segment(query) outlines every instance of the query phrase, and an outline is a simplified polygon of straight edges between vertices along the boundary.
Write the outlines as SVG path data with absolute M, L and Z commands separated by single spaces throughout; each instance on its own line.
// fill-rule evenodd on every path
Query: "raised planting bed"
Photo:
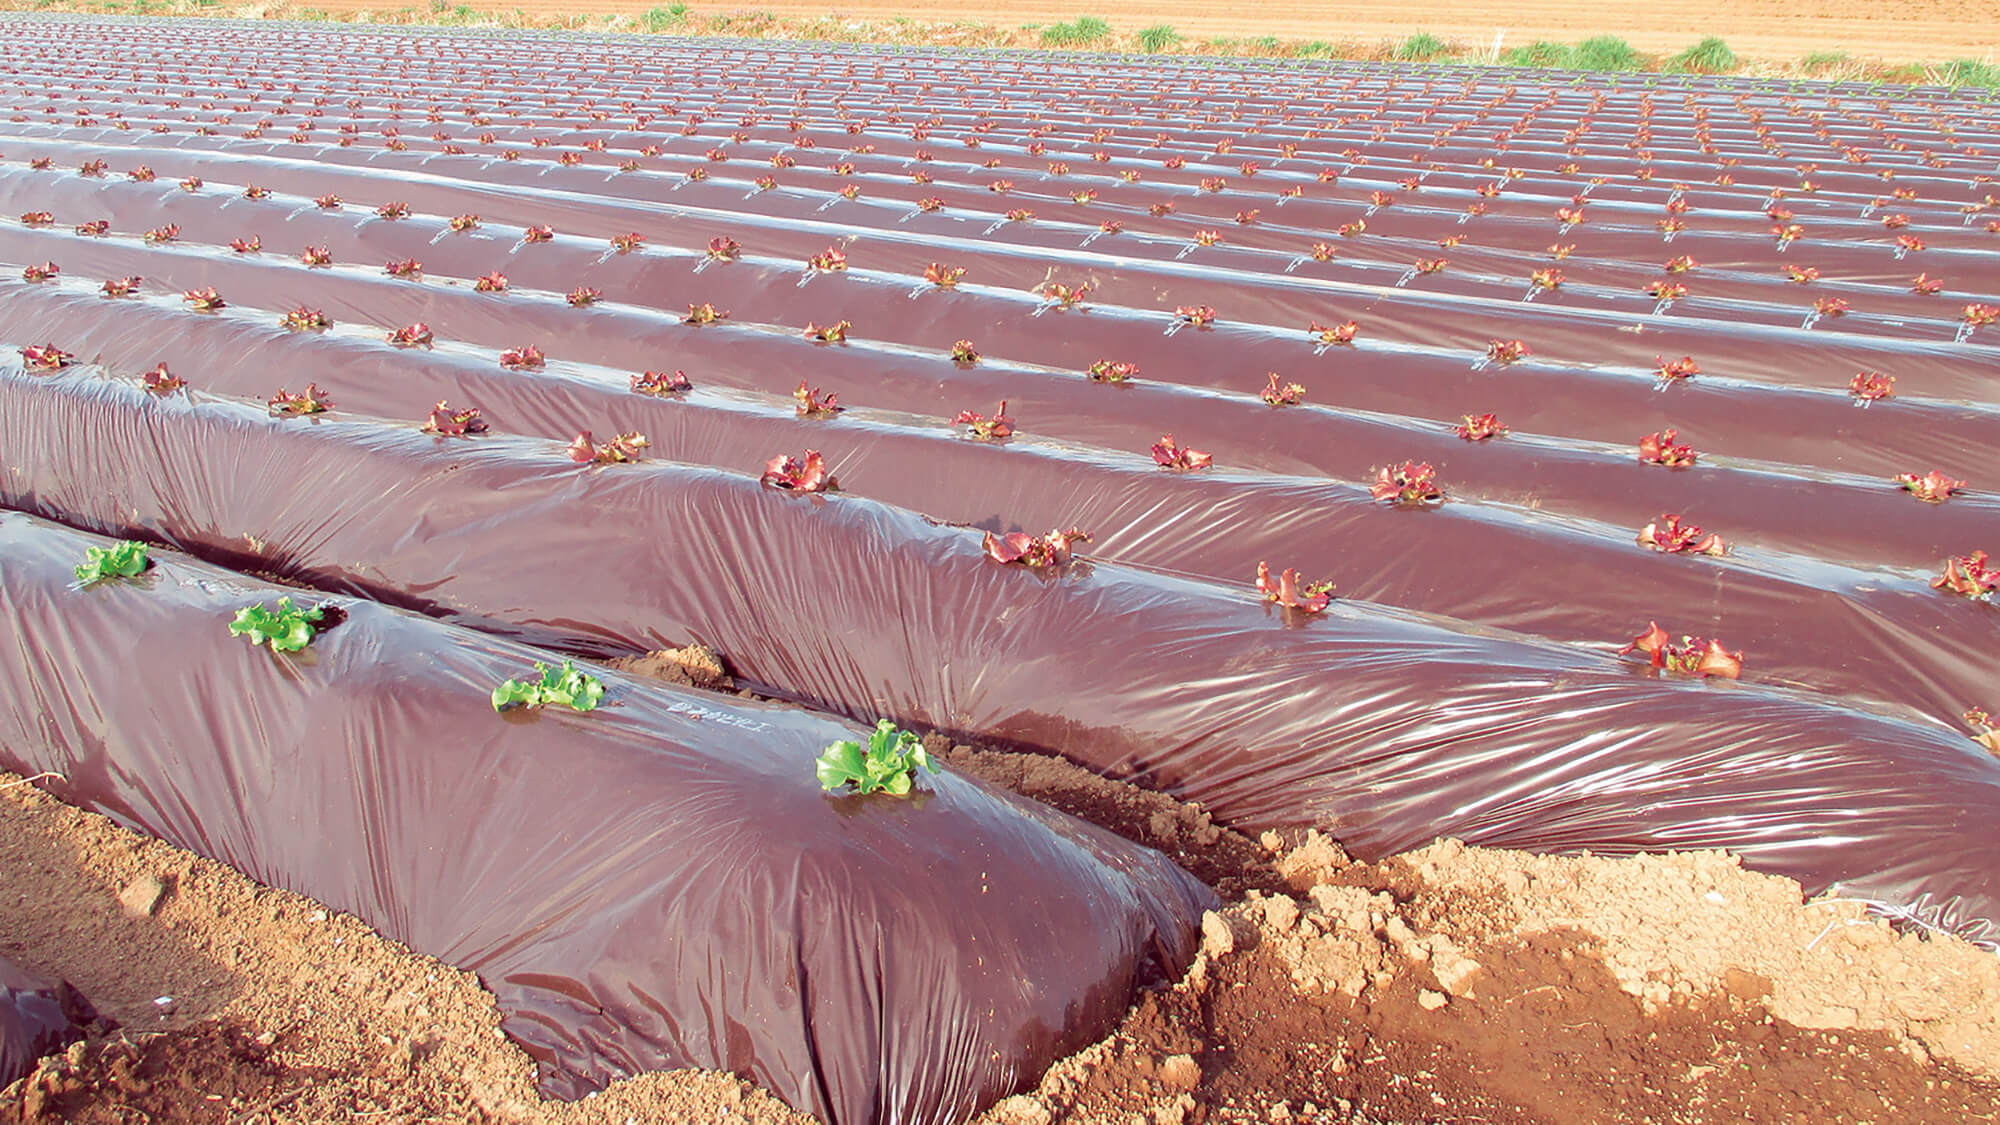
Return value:
M 1979 937 L 2000 917 L 2000 873 L 1977 825 L 2000 827 L 2000 763 L 1964 734 L 1914 713 L 1857 706 L 1757 679 L 1754 651 L 1739 682 L 1656 672 L 1613 651 L 1646 623 L 1607 636 L 1593 652 L 1364 604 L 1333 601 L 1318 612 L 1265 604 L 1247 582 L 1225 586 L 1085 560 L 1038 569 L 995 561 L 977 529 L 947 526 L 854 494 L 789 494 L 750 475 L 662 461 L 580 466 L 560 442 L 488 435 L 450 440 L 339 413 L 275 419 L 265 408 L 68 372 L 0 375 L 0 438 L 19 460 L 0 499 L 109 533 L 153 536 L 224 563 L 398 604 L 564 650 L 617 656 L 700 640 L 760 689 L 863 718 L 884 714 L 915 724 L 1063 754 L 1103 772 L 1141 779 L 1203 803 L 1228 824 L 1332 828 L 1359 855 L 1388 855 L 1445 834 L 1495 846 L 1620 852 L 1721 846 L 1818 891 L 1834 886 Z
M 495 688 L 553 660 L 548 653 L 362 601 L 317 598 L 156 551 L 133 575 L 80 582 L 75 567 L 107 541 L 15 513 L 0 513 L 0 606 L 13 632 L 0 663 L 0 765 L 26 773 L 56 771 L 58 796 L 360 917 L 412 948 L 479 973 L 506 1013 L 505 1027 L 542 1063 L 544 1089 L 570 1097 L 640 1070 L 693 1066 L 734 1070 L 829 1123 L 961 1121 L 1114 1025 L 1140 986 L 1176 976 L 1193 956 L 1198 919 L 1215 896 L 1157 852 L 951 772 L 923 772 L 909 797 L 824 792 L 814 758 L 856 728 L 795 709 L 736 701 L 592 668 L 604 693 L 585 714 L 552 704 L 496 713 Z M 280 595 L 327 611 L 307 646 L 281 653 L 240 636 L 246 605 L 276 610 Z

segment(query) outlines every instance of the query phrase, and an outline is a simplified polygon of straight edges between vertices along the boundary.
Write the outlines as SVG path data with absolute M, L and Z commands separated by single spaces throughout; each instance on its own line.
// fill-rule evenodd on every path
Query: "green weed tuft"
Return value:
M 1665 66 L 1669 71 L 1699 74 L 1721 74 L 1736 70 L 1739 61 L 1734 53 L 1722 39 L 1712 36 L 1705 38 L 1697 44 L 1669 58 Z
M 1426 61 L 1447 53 L 1450 48 L 1444 41 L 1424 31 L 1411 36 L 1398 45 L 1394 53 L 1396 59 L 1406 61 Z
M 1181 40 L 1181 34 L 1171 25 L 1160 24 L 1148 27 L 1138 32 L 1137 39 L 1141 49 L 1149 53 L 1160 53 L 1177 45 Z
M 1111 28 L 1105 20 L 1092 16 L 1083 16 L 1068 24 L 1057 23 L 1041 30 L 1041 41 L 1044 46 L 1063 48 L 1086 47 L 1100 42 L 1110 36 Z

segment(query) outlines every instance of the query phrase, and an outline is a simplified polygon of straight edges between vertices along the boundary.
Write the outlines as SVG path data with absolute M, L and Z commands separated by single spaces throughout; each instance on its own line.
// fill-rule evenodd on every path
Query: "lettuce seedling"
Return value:
M 1267 373 L 1267 385 L 1261 393 L 1262 400 L 1267 404 L 1274 407 L 1299 405 L 1302 401 L 1306 392 L 1302 384 L 1283 382 L 1276 371 Z
M 792 396 L 797 400 L 796 410 L 797 416 L 812 418 L 830 417 L 845 410 L 837 401 L 837 393 L 829 393 L 822 395 L 819 388 L 811 387 L 806 379 L 802 379 Z
M 1259 562 L 1255 586 L 1264 600 L 1283 607 L 1299 610 L 1309 614 L 1322 612 L 1330 603 L 1333 597 L 1334 584 L 1330 581 L 1306 582 L 1298 570 L 1289 567 L 1273 579 L 1267 562 Z
M 1685 468 L 1696 463 L 1699 454 L 1690 445 L 1678 443 L 1678 429 L 1668 429 L 1641 437 L 1638 445 L 1638 460 L 1644 463 L 1661 465 L 1672 468 Z
M 298 652 L 310 644 L 325 616 L 325 606 L 316 606 L 308 609 L 294 606 L 289 596 L 280 597 L 274 608 L 267 609 L 260 604 L 242 607 L 228 627 L 231 635 L 247 637 L 253 645 L 268 645 L 273 652 Z
M 75 358 L 73 354 L 63 350 L 52 343 L 39 346 L 26 346 L 19 349 L 24 363 L 30 370 L 45 372 L 59 371 L 71 365 Z
M 597 707 L 605 691 L 602 682 L 595 677 L 576 668 L 572 662 L 567 660 L 557 669 L 537 662 L 534 666 L 540 678 L 533 680 L 507 680 L 493 690 L 491 697 L 494 710 L 503 712 L 512 707 L 537 708 L 548 705 L 562 705 L 579 712 L 589 712 Z
M 1499 420 L 1495 414 L 1462 415 L 1462 423 L 1454 427 L 1454 432 L 1463 439 L 1469 441 L 1485 441 L 1497 436 L 1506 436 L 1509 431 L 1507 426 Z
M 1022 532 L 1009 533 L 1003 536 L 995 536 L 991 531 L 984 533 L 982 547 L 988 557 L 1001 564 L 1019 563 L 1032 569 L 1045 570 L 1068 563 L 1073 555 L 1073 543 L 1090 541 L 1089 533 L 1073 527 L 1065 531 L 1057 530 L 1042 536 L 1035 536 Z
M 660 397 L 692 390 L 692 383 L 681 370 L 675 370 L 670 374 L 657 371 L 649 371 L 630 377 L 630 389 L 635 392 Z
M 147 545 L 136 541 L 122 541 L 109 548 L 99 547 L 86 547 L 85 562 L 74 569 L 79 583 L 86 585 L 116 577 L 135 577 L 148 567 Z
M 1406 462 L 1399 466 L 1383 466 L 1378 470 L 1375 482 L 1370 486 L 1371 496 L 1378 501 L 1386 501 L 1399 507 L 1423 507 L 1442 503 L 1446 495 L 1435 479 L 1435 468 L 1429 463 Z
M 1728 545 L 1719 535 L 1711 534 L 1704 536 L 1699 526 L 1683 522 L 1680 514 L 1664 514 L 1655 521 L 1645 526 L 1638 534 L 1636 541 L 1641 546 L 1666 553 L 1694 553 L 1719 557 L 1728 554 Z
M 1151 448 L 1152 456 L 1158 466 L 1178 471 L 1191 471 L 1207 469 L 1212 466 L 1212 455 L 1206 452 L 1178 446 L 1172 434 L 1162 436 Z
M 433 408 L 428 418 L 421 427 L 421 432 L 442 436 L 469 436 L 486 432 L 489 427 L 487 422 L 483 419 L 479 408 L 454 409 L 444 400 L 440 400 Z
M 1651 668 L 1691 676 L 1736 679 L 1740 677 L 1744 653 L 1728 651 L 1719 639 L 1706 640 L 1684 635 L 1677 644 L 1667 632 L 1654 622 L 1649 622 L 1649 628 L 1618 651 L 1620 655 L 1636 653 L 1647 656 Z
M 907 796 L 912 790 L 916 769 L 935 772 L 936 767 L 915 734 L 898 728 L 887 719 L 878 722 L 866 748 L 852 739 L 833 742 L 816 760 L 817 775 L 824 790 L 831 792 L 852 785 L 857 794 L 884 792 L 894 796 Z
M 167 364 L 163 360 L 153 369 L 144 373 L 142 377 L 144 389 L 157 395 L 166 395 L 185 388 L 187 384 L 184 380 L 172 374 Z
M 1856 399 L 1859 405 L 1891 397 L 1894 393 L 1893 388 L 1895 377 L 1871 371 L 1862 371 L 1855 374 L 1849 383 L 1849 394 Z
M 567 451 L 571 461 L 583 464 L 608 464 L 631 463 L 641 460 L 649 441 L 639 432 L 622 433 L 600 445 L 595 443 L 591 431 L 584 430 L 574 438 Z
M 756 479 L 761 483 L 790 492 L 834 492 L 841 486 L 826 469 L 826 459 L 815 449 L 808 449 L 803 461 L 787 453 L 780 453 L 765 463 L 763 474 Z
M 316 383 L 310 383 L 302 393 L 294 394 L 282 388 L 266 403 L 272 415 L 285 416 L 298 416 L 324 413 L 333 409 L 334 403 L 324 390 L 317 387 Z
M 980 440 L 993 441 L 1004 440 L 1015 432 L 1014 420 L 1006 413 L 1007 402 L 1001 399 L 994 415 L 987 417 L 970 410 L 958 412 L 953 421 L 954 425 L 965 425 L 969 427 L 972 435 Z
M 1929 503 L 1940 504 L 1956 493 L 1965 489 L 1967 482 L 1951 478 L 1935 469 L 1921 476 L 1909 473 L 1899 474 L 1893 478 L 1894 483 L 1920 500 Z
M 1990 600 L 1996 592 L 2000 592 L 2000 569 L 1988 567 L 1988 553 L 1978 549 L 1969 555 L 1952 557 L 1947 560 L 1943 573 L 1931 582 L 1932 587 L 1974 600 Z

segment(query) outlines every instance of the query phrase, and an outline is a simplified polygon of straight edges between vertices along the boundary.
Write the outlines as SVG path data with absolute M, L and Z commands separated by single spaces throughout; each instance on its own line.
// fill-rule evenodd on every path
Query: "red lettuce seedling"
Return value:
M 1283 570 L 1274 582 L 1267 562 L 1259 562 L 1255 586 L 1265 601 L 1307 613 L 1320 613 L 1329 605 L 1333 596 L 1334 584 L 1330 582 L 1304 582 L 1298 570 L 1290 568 Z
M 1931 586 L 1971 599 L 1988 600 L 2000 587 L 2000 568 L 1989 567 L 1987 551 L 1978 550 L 1969 555 L 1952 557 L 1946 561 L 1943 573 L 1932 581 Z
M 421 263 L 412 257 L 403 259 L 393 259 L 387 262 L 384 267 L 385 274 L 392 277 L 406 279 L 413 279 L 421 276 L 423 267 Z
M 19 221 L 25 226 L 32 227 L 42 227 L 54 224 L 54 217 L 52 213 L 47 211 L 35 211 L 21 214 Z
M 1445 500 L 1445 494 L 1435 480 L 1435 468 L 1429 463 L 1406 462 L 1400 466 L 1384 466 L 1378 470 L 1376 479 L 1370 489 L 1373 499 L 1404 507 L 1419 507 L 1435 505 Z
M 77 235 L 89 237 L 105 237 L 109 231 L 109 222 L 101 219 L 76 225 L 73 229 Z
M 1283 382 L 1276 371 L 1267 373 L 1267 385 L 1259 395 L 1265 403 L 1274 407 L 1299 405 L 1303 400 L 1307 390 L 1300 384 Z
M 1961 313 L 1961 319 L 1968 329 L 1988 326 L 2000 321 L 2000 305 L 1974 303 L 1965 305 Z
M 579 712 L 588 712 L 596 708 L 606 690 L 599 679 L 576 668 L 572 661 L 566 661 L 557 669 L 537 662 L 534 667 L 538 677 L 531 680 L 507 680 L 494 689 L 490 698 L 495 711 L 502 712 L 514 707 L 537 708 L 550 705 L 563 706 Z
M 1309 323 L 1308 333 L 1322 346 L 1351 346 L 1358 332 L 1358 324 L 1352 319 L 1341 324 L 1333 326 L 1325 326 L 1315 321 Z
M 257 605 L 242 607 L 228 627 L 231 635 L 247 637 L 253 645 L 268 645 L 273 652 L 298 652 L 309 645 L 324 622 L 327 610 L 322 604 L 308 609 L 294 606 L 289 596 L 284 596 L 270 609 Z
M 708 258 L 717 261 L 733 261 L 739 259 L 741 251 L 740 244 L 734 239 L 718 235 L 709 242 L 706 252 Z
M 1861 403 L 1877 401 L 1893 396 L 1894 377 L 1871 371 L 1863 371 L 1856 374 L 1851 380 L 1849 386 L 1849 394 Z
M 1670 274 L 1681 274 L 1694 271 L 1700 265 L 1695 259 L 1687 255 L 1681 255 L 1669 260 L 1664 265 L 1664 269 Z
M 682 319 L 684 324 L 692 326 L 701 326 L 711 324 L 726 318 L 729 314 L 725 311 L 717 310 L 713 304 L 704 302 L 698 305 L 690 303 L 688 314 Z
M 1787 278 L 1790 283 L 1805 285 L 1815 283 L 1819 278 L 1819 271 L 1814 267 L 1801 267 L 1787 264 L 1784 268 Z
M 476 278 L 474 287 L 476 292 L 487 293 L 499 293 L 506 292 L 508 288 L 508 282 L 505 276 L 497 271 Z
M 149 244 L 162 244 L 173 241 L 178 237 L 179 229 L 178 224 L 166 224 L 166 225 L 146 231 L 143 236 L 143 240 Z
M 676 370 L 670 374 L 656 371 L 649 371 L 630 377 L 630 389 L 635 392 L 660 397 L 687 391 L 692 389 L 692 384 L 681 370 Z
M 1189 471 L 1207 469 L 1212 466 L 1212 455 L 1195 449 L 1178 447 L 1172 434 L 1162 436 L 1150 449 L 1157 466 L 1179 471 Z
M 388 335 L 388 342 L 399 347 L 430 347 L 434 341 L 434 333 L 423 322 L 418 322 L 395 330 Z
M 410 209 L 406 203 L 398 202 L 388 202 L 377 208 L 375 213 L 380 217 L 389 220 L 397 220 L 405 218 L 409 215 Z
M 580 286 L 567 293 L 566 302 L 573 307 L 586 307 L 594 304 L 602 295 L 600 290 L 585 286 Z
M 313 415 L 330 411 L 335 405 L 332 399 L 314 383 L 309 383 L 306 389 L 297 395 L 282 389 L 266 403 L 272 415 L 285 416 Z
M 972 435 L 982 440 L 1001 440 L 1011 436 L 1015 432 L 1014 421 L 1006 412 L 1007 401 L 1001 400 L 992 417 L 987 417 L 971 411 L 962 411 L 953 419 L 954 425 L 968 425 Z
M 1176 308 L 1174 316 L 1179 323 L 1191 325 L 1199 329 L 1211 328 L 1216 319 L 1216 310 L 1211 306 L 1201 305 L 1199 306 L 1180 306 Z
M 803 379 L 792 395 L 797 400 L 796 413 L 802 417 L 829 417 L 845 410 L 837 401 L 837 394 L 831 393 L 822 396 L 819 389 L 810 386 L 807 380 Z
M 104 296 L 113 298 L 130 296 L 136 293 L 140 286 L 143 279 L 137 275 L 123 278 L 106 280 L 101 287 L 101 292 Z
M 1094 287 L 1092 283 L 1086 282 L 1072 286 L 1052 281 L 1045 281 L 1037 288 L 1037 294 L 1050 305 L 1064 309 L 1070 309 L 1082 303 Z
M 1088 376 L 1092 381 L 1122 383 L 1136 377 L 1140 367 L 1135 363 L 1102 359 L 1093 363 L 1088 370 Z
M 1531 288 L 1539 290 L 1552 290 L 1560 288 L 1563 282 L 1563 274 L 1561 270 L 1553 268 L 1535 269 L 1531 274 Z
M 167 364 L 163 361 L 154 368 L 144 373 L 142 377 L 144 389 L 157 395 L 170 394 L 186 387 L 186 381 L 172 374 Z
M 814 255 L 807 260 L 807 267 L 814 272 L 832 272 L 843 271 L 848 267 L 845 253 L 837 247 L 830 247 L 822 253 Z
M 1498 436 L 1504 436 L 1509 432 L 1507 426 L 1500 422 L 1495 414 L 1488 413 L 1479 415 L 1465 415 L 1461 424 L 1454 427 L 1454 432 L 1463 439 L 1469 441 L 1483 441 Z
M 78 582 L 85 586 L 114 578 L 135 577 L 148 568 L 147 546 L 143 543 L 128 540 L 117 543 L 111 547 L 87 547 L 85 553 L 85 561 L 74 569 Z
M 479 407 L 453 410 L 445 400 L 440 400 L 433 408 L 427 420 L 421 427 L 422 432 L 443 436 L 468 436 L 487 432 L 489 424 L 483 419 Z
M 1727 544 L 1719 535 L 1711 534 L 1704 536 L 1699 526 L 1683 523 L 1679 514 L 1665 514 L 1642 528 L 1637 537 L 1638 544 L 1647 548 L 1668 553 L 1695 553 L 1714 556 L 1724 556 L 1728 550 Z
M 954 289 L 967 271 L 964 267 L 954 266 L 933 262 L 926 269 L 924 275 L 925 280 L 938 288 Z
M 542 369 L 545 365 L 545 357 L 536 345 L 526 345 L 518 348 L 508 349 L 500 353 L 499 364 L 504 368 L 515 370 L 526 369 Z
M 254 234 L 247 239 L 240 238 L 232 240 L 230 245 L 233 252 L 239 254 L 247 254 L 261 252 L 261 237 Z
M 961 339 L 953 343 L 950 352 L 950 357 L 953 362 L 963 367 L 977 363 L 980 358 L 980 354 L 970 340 Z
M 809 322 L 802 334 L 804 338 L 820 343 L 844 343 L 852 324 L 844 319 L 831 324 L 822 326 L 814 322 Z
M 317 268 L 330 266 L 333 260 L 329 249 L 322 246 L 308 246 L 301 254 L 301 262 L 309 267 Z
M 1679 300 L 1686 297 L 1690 291 L 1685 284 L 1661 279 L 1656 279 L 1649 282 L 1645 291 L 1658 301 L 1669 302 Z
M 582 464 L 611 464 L 636 462 L 642 458 L 642 452 L 649 444 L 648 440 L 638 432 L 623 433 L 600 445 L 594 443 L 592 433 L 588 430 L 578 433 L 568 448 L 568 454 L 572 461 Z
M 1676 360 L 1669 361 L 1656 355 L 1657 368 L 1656 373 L 1663 382 L 1673 382 L 1691 378 L 1699 374 L 1701 370 L 1698 363 L 1690 356 L 1684 356 Z
M 39 283 L 52 280 L 61 274 L 60 268 L 51 261 L 36 265 L 31 265 L 24 268 L 22 277 L 26 282 Z
M 2000 728 L 1997 728 L 1991 716 L 1984 709 L 1974 708 L 1964 713 L 1962 718 L 1973 731 L 1972 738 L 1994 754 L 2000 755 Z
M 331 320 L 320 310 L 299 306 L 281 318 L 281 326 L 294 331 L 323 330 L 332 326 Z
M 527 243 L 539 243 L 551 241 L 555 235 L 552 228 L 546 225 L 531 225 L 524 230 L 523 240 Z
M 212 286 L 199 289 L 184 291 L 183 300 L 198 311 L 215 311 L 226 307 L 226 302 Z
M 1652 668 L 1691 676 L 1739 679 L 1744 654 L 1727 650 L 1719 639 L 1705 641 L 1699 637 L 1683 636 L 1678 643 L 1654 622 L 1649 622 L 1649 629 L 1619 650 L 1619 656 L 1637 652 L 1646 655 Z
M 1920 500 L 1929 503 L 1942 503 L 1951 496 L 1965 488 L 1966 482 L 1962 480 L 1955 480 L 1935 469 L 1921 476 L 1906 473 L 1895 476 L 1894 482 Z
M 1518 362 L 1532 354 L 1528 346 L 1518 339 L 1506 340 L 1495 339 L 1490 341 L 1485 354 L 1486 360 L 1491 363 L 1510 364 Z
M 75 356 L 51 343 L 40 346 L 26 346 L 19 349 L 20 353 L 25 364 L 30 370 L 44 372 L 55 372 L 70 366 Z
M 879 720 L 866 748 L 852 739 L 833 742 L 815 761 L 817 777 L 824 791 L 832 792 L 851 786 L 856 794 L 863 795 L 879 792 L 906 798 L 912 791 L 915 773 L 920 769 L 934 772 L 936 767 L 915 734 L 898 728 L 889 720 Z
M 1068 563 L 1073 556 L 1073 543 L 1089 541 L 1090 536 L 1080 529 L 1072 528 L 1065 531 L 1053 531 L 1043 536 L 1033 536 L 1019 531 L 996 537 L 991 531 L 984 534 L 982 545 L 987 556 L 997 562 L 1004 564 L 1018 563 L 1034 569 L 1049 569 Z
M 641 248 L 645 242 L 644 236 L 636 232 L 629 232 L 613 237 L 610 241 L 611 248 L 618 253 L 622 254 L 632 252 Z
M 836 478 L 826 472 L 824 460 L 820 452 L 808 449 L 802 461 L 784 453 L 774 457 L 767 463 L 759 482 L 788 492 L 813 493 L 838 490 Z
M 1912 292 L 1918 295 L 1935 295 L 1941 292 L 1944 284 L 1941 280 L 1929 278 L 1927 274 L 1921 272 L 1912 282 L 1910 288 Z
M 270 190 L 254 184 L 245 185 L 242 195 L 246 198 L 255 200 L 269 198 Z
M 1846 315 L 1850 307 L 1849 302 L 1841 298 L 1829 296 L 1823 296 L 1814 301 L 1814 313 L 1821 317 L 1840 317 Z
M 451 217 L 448 221 L 448 229 L 453 232 L 464 232 L 472 230 L 480 226 L 480 216 L 476 214 L 463 214 Z
M 1641 438 L 1638 444 L 1638 460 L 1645 463 L 1677 468 L 1692 466 L 1698 458 L 1698 453 L 1689 445 L 1677 443 L 1678 429 L 1667 429 Z

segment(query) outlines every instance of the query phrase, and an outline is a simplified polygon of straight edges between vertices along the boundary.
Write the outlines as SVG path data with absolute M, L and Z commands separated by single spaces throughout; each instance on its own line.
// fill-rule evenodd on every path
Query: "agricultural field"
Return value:
M 2000 1108 L 2000 705 L 1995 426 L 2000 414 L 2000 122 L 1991 91 L 1388 63 L 1130 58 L 415 29 L 45 18 L 7 22 L 0 132 L 0 561 L 0 765 L 21 902 L 0 912 L 14 1027 L 4 1108 L 28 1120 L 340 1120 L 721 1120 L 956 1123 L 1541 1120 L 1981 1119 Z M 148 955 L 108 965 L 76 933 Z

